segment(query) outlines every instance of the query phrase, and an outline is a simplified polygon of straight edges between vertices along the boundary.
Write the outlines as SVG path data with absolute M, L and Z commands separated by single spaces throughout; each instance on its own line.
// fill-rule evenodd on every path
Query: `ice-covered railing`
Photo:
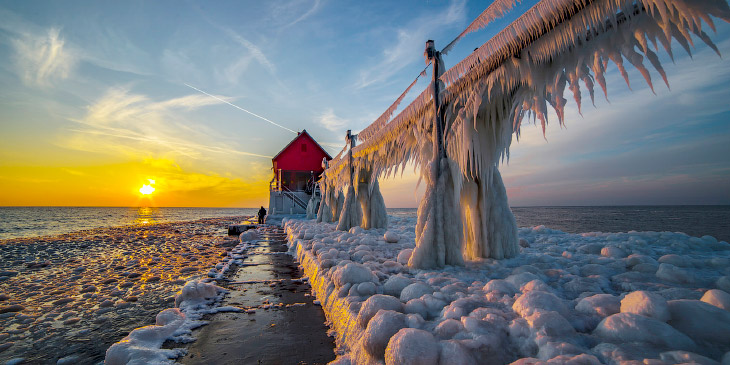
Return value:
M 514 225 L 497 165 L 508 155 L 513 133 L 519 133 L 523 118 L 539 119 L 544 131 L 548 121 L 548 105 L 555 110 L 560 123 L 564 123 L 565 91 L 567 86 L 581 111 L 581 81 L 593 102 L 595 82 L 599 84 L 607 98 L 605 75 L 609 62 L 613 63 L 629 84 L 624 59 L 637 68 L 652 89 L 651 74 L 644 64 L 646 58 L 668 85 L 667 78 L 657 55 L 660 45 L 672 57 L 671 41 L 676 40 L 690 55 L 693 44 L 692 34 L 717 51 L 716 47 L 702 28 L 702 22 L 714 29 L 712 16 L 730 22 L 730 10 L 725 0 L 542 0 L 470 55 L 449 70 L 436 76 L 439 82 L 431 85 L 439 94 L 427 89 L 389 123 L 388 119 L 397 106 L 389 108 L 376 122 L 367 128 L 360 144 L 349 151 L 347 157 L 333 162 L 327 172 L 326 183 L 336 189 L 348 185 L 352 172 L 366 171 L 375 176 L 394 171 L 411 160 L 419 167 L 427 184 L 442 184 L 439 169 L 449 176 L 448 184 L 460 201 L 462 218 L 464 225 L 465 257 L 507 257 L 511 254 L 501 249 L 497 243 L 514 239 L 514 235 L 499 228 Z M 418 228 L 442 223 L 421 223 L 420 207 Z M 439 120 L 443 133 L 435 133 L 435 120 Z M 443 151 L 446 159 L 432 166 L 442 159 L 433 151 Z M 500 6 L 510 5 L 510 0 L 502 0 Z M 438 104 L 434 106 L 433 95 L 438 95 Z

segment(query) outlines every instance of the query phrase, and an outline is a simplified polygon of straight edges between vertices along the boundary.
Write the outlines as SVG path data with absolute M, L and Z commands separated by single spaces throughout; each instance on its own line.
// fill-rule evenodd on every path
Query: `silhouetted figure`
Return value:
M 259 224 L 263 224 L 265 220 L 265 217 L 267 213 L 266 209 L 262 206 L 258 212 L 258 222 Z

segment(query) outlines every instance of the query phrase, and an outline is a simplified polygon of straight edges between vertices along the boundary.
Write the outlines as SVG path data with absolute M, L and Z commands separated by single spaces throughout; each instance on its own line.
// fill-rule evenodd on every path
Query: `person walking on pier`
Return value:
M 263 224 L 265 220 L 265 217 L 267 213 L 266 209 L 262 206 L 258 212 L 258 224 Z

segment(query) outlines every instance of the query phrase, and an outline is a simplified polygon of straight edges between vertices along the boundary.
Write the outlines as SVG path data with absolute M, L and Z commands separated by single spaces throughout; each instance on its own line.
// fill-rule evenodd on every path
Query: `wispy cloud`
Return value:
M 246 48 L 254 58 L 272 74 L 272 75 L 276 75 L 276 68 L 274 64 L 269 60 L 261 49 L 256 45 L 247 39 L 235 32 L 231 29 L 218 25 L 216 25 L 220 30 L 224 32 L 227 36 L 240 45 Z
M 68 130 L 69 134 L 61 141 L 61 145 L 72 149 L 130 157 L 137 159 L 149 157 L 182 158 L 206 161 L 216 160 L 223 156 L 252 156 L 268 158 L 268 156 L 241 151 L 220 141 L 220 136 L 214 136 L 205 127 L 185 119 L 183 111 L 190 111 L 206 106 L 224 103 L 226 99 L 222 97 L 217 99 L 202 95 L 191 95 L 160 101 L 154 101 L 144 95 L 131 93 L 125 88 L 111 88 L 104 96 L 88 107 L 86 115 L 82 118 L 72 120 L 78 123 L 77 127 Z
M 382 60 L 375 65 L 361 71 L 359 80 L 355 84 L 355 88 L 364 88 L 383 81 L 398 73 L 403 68 L 422 57 L 423 48 L 428 36 L 436 29 L 463 22 L 465 18 L 466 8 L 466 0 L 454 0 L 448 8 L 445 13 L 429 14 L 415 19 L 406 26 L 395 30 L 396 41 L 387 46 L 382 52 Z
M 338 132 L 342 131 L 344 127 L 350 124 L 348 120 L 338 117 L 334 112 L 333 108 L 328 108 L 321 114 L 317 117 L 317 122 L 325 128 L 329 130 L 334 132 Z
M 31 85 L 44 87 L 49 85 L 56 80 L 66 79 L 69 75 L 77 59 L 73 54 L 65 45 L 65 41 L 60 34 L 60 30 L 56 28 L 50 28 L 46 34 L 38 35 L 24 34 L 12 40 L 12 44 L 15 51 L 15 59 L 18 72 L 22 79 L 27 85 Z
M 278 18 L 290 16 L 299 16 L 287 24 L 283 28 L 290 27 L 308 18 L 314 14 L 319 10 L 321 4 L 321 0 L 295 0 L 291 2 L 283 4 L 276 2 L 275 5 L 273 15 Z M 312 4 L 305 12 L 300 11 L 302 7 L 307 5 Z

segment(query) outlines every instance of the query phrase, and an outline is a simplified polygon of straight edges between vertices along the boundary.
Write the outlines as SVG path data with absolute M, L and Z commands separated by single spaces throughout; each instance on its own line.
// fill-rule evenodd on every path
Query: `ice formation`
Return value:
M 646 59 L 668 85 L 667 77 L 656 53 L 660 46 L 672 57 L 671 41 L 677 41 L 687 53 L 694 44 L 693 35 L 717 51 L 716 47 L 705 32 L 702 23 L 714 29 L 713 17 L 730 22 L 730 8 L 725 0 L 604 0 L 598 1 L 542 0 L 470 55 L 439 77 L 439 112 L 435 111 L 432 91 L 428 88 L 391 120 L 391 115 L 403 99 L 403 95 L 360 135 L 361 144 L 350 149 L 347 159 L 335 158 L 327 170 L 326 185 L 340 189 L 348 185 L 350 168 L 371 170 L 374 177 L 394 175 L 410 161 L 426 176 L 444 169 L 433 154 L 434 119 L 441 113 L 445 126 L 443 142 L 450 171 L 444 189 L 452 189 L 459 200 L 457 207 L 465 220 L 462 233 L 454 236 L 450 243 L 464 249 L 463 257 L 470 259 L 481 257 L 507 258 L 516 253 L 515 228 L 497 166 L 508 157 L 513 133 L 519 138 L 522 120 L 539 120 L 544 132 L 548 121 L 548 106 L 555 110 L 560 124 L 564 124 L 565 90 L 569 88 L 580 111 L 582 101 L 581 82 L 592 101 L 596 82 L 607 96 L 605 74 L 611 61 L 629 83 L 624 61 L 637 68 L 652 89 L 651 75 L 645 64 Z M 488 8 L 463 34 L 478 29 L 511 8 L 515 1 L 500 0 Z M 433 190 L 424 199 L 438 199 L 438 203 L 422 203 L 422 214 L 435 214 L 431 218 L 421 217 L 423 223 L 438 217 L 439 205 L 451 206 L 451 196 Z M 661 273 L 679 280 L 692 280 L 692 277 L 680 277 L 683 268 L 664 266 Z M 417 247 L 414 264 L 443 264 L 439 257 L 424 257 Z M 440 255 L 440 243 L 428 251 L 430 255 Z M 730 278 L 721 281 L 730 287 Z M 437 178 L 430 183 L 441 184 Z
M 175 296 L 175 308 L 169 308 L 162 311 L 157 315 L 155 325 L 138 328 L 132 331 L 124 338 L 107 349 L 104 363 L 112 365 L 117 364 L 164 364 L 173 363 L 175 358 L 182 356 L 185 352 L 184 348 L 165 349 L 161 348 L 164 342 L 170 340 L 180 343 L 186 343 L 194 340 L 192 330 L 208 323 L 202 319 L 204 315 L 219 312 L 241 311 L 241 308 L 228 306 L 224 307 L 219 306 L 220 301 L 228 290 L 217 286 L 214 280 L 220 280 L 231 269 L 231 265 L 239 265 L 243 262 L 244 254 L 251 242 L 261 239 L 258 230 L 248 230 L 239 235 L 239 242 L 208 274 L 208 278 L 187 281 L 183 287 Z
M 730 296 L 720 285 L 730 273 L 730 245 L 708 236 L 700 238 L 672 232 L 585 233 L 569 234 L 541 226 L 517 229 L 518 239 L 527 243 L 520 247 L 520 255 L 503 260 L 483 259 L 468 261 L 461 267 L 453 266 L 442 269 L 415 269 L 405 265 L 416 247 L 416 227 L 421 218 L 390 216 L 388 230 L 353 227 L 348 232 L 336 230 L 336 223 L 319 223 L 309 220 L 287 220 L 285 225 L 291 253 L 295 253 L 334 332 L 340 358 L 334 363 L 369 364 L 395 363 L 476 364 L 484 363 L 515 364 L 553 363 L 597 364 L 638 363 L 651 364 L 693 362 L 713 364 L 730 358 L 730 313 L 725 307 Z M 691 283 L 659 275 L 659 265 L 671 262 L 683 262 L 683 269 L 695 279 Z M 385 239 L 397 235 L 397 240 Z

